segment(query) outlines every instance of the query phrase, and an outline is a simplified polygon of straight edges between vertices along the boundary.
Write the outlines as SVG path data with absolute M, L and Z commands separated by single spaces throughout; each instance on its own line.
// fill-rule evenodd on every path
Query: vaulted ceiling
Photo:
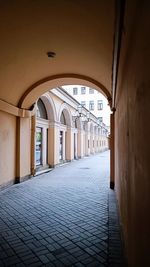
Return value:
M 32 85 L 40 80 L 56 75 L 67 75 L 72 74 L 79 75 L 92 79 L 100 84 L 110 92 L 111 86 L 112 64 L 114 25 L 114 0 L 107 1 L 97 0 L 33 0 L 7 0 L 5 1 L 0 1 L 0 58 L 0 99 L 4 100 L 14 105 L 18 105 L 21 98 Z M 46 53 L 51 50 L 57 54 L 54 58 L 49 58 Z

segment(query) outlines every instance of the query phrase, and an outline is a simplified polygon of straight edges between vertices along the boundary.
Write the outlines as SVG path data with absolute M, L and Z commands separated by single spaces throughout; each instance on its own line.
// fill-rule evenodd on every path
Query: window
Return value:
M 81 87 L 81 94 L 86 94 L 86 87 Z
M 99 122 L 102 123 L 103 121 L 103 117 L 98 117 Z
M 94 94 L 94 89 L 90 88 L 89 89 L 89 94 Z
M 74 87 L 73 90 L 73 95 L 77 95 L 78 93 L 78 88 Z
M 81 101 L 81 105 L 84 107 L 86 107 L 86 101 Z
M 38 127 L 36 127 L 36 166 L 41 165 L 42 165 L 42 128 Z
M 65 116 L 63 111 L 61 114 L 60 120 L 61 124 L 66 125 L 66 121 Z
M 59 149 L 59 159 L 60 161 L 63 160 L 63 131 L 60 131 L 59 140 L 60 138 L 60 143 L 59 146 L 60 144 Z
M 47 114 L 45 106 L 42 100 L 40 98 L 37 102 L 37 117 L 45 119 L 47 119 Z
M 89 101 L 89 110 L 94 110 L 94 101 Z
M 103 108 L 103 101 L 102 100 L 98 100 L 97 103 L 97 108 L 98 110 L 102 110 Z

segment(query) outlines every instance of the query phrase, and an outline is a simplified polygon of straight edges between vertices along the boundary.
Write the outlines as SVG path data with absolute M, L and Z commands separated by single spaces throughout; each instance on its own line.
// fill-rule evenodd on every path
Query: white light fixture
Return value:
M 81 116 L 83 107 L 80 103 L 77 108 L 79 113 L 80 118 Z

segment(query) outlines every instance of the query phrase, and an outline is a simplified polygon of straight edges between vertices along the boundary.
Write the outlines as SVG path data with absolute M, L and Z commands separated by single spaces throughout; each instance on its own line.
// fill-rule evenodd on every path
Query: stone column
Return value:
M 66 160 L 71 161 L 72 161 L 74 157 L 73 154 L 73 135 L 72 128 L 70 127 L 67 128 L 66 137 Z
M 79 158 L 78 157 L 78 132 L 75 132 L 75 141 L 74 139 L 75 143 L 74 146 L 75 144 L 75 159 Z
M 78 158 L 82 158 L 83 156 L 83 151 L 84 145 L 83 138 L 84 140 L 83 135 L 83 133 L 81 129 L 78 129 L 77 138 L 77 156 Z
M 59 163 L 59 127 L 55 124 L 50 123 L 50 125 L 48 131 L 48 164 L 51 166 L 49 167 L 53 167 Z
M 94 136 L 93 132 L 91 133 L 90 134 L 90 153 L 93 154 L 94 154 Z
M 86 149 L 85 147 L 86 156 L 89 156 L 90 154 L 90 134 L 91 133 L 87 132 L 85 134 L 85 139 Z
M 17 153 L 16 160 L 17 164 L 16 173 L 16 182 L 19 182 L 26 179 L 27 178 L 31 175 L 31 118 L 26 118 L 18 117 L 17 120 Z
M 97 153 L 98 151 L 98 146 L 97 139 L 98 141 L 97 134 L 97 127 L 94 133 L 94 153 Z

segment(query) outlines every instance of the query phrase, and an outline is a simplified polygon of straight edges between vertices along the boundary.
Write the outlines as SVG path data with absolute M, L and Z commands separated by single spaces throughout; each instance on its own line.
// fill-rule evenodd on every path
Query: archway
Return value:
M 33 127 L 31 137 L 31 165 L 34 172 L 35 174 L 35 170 L 37 171 L 42 170 L 54 165 L 54 153 L 55 149 L 54 140 L 54 124 L 56 120 L 56 111 L 55 106 L 51 98 L 48 93 L 46 93 L 40 97 L 37 101 L 36 107 L 36 116 L 32 116 L 32 121 Z
M 22 96 L 18 104 L 18 107 L 28 109 L 30 109 L 33 104 L 36 100 L 37 99 L 46 92 L 54 88 L 65 85 L 77 84 L 84 85 L 94 88 L 100 92 L 105 95 L 105 96 L 108 100 L 111 107 L 111 95 L 109 91 L 104 85 L 90 77 L 82 75 L 77 74 L 73 74 L 67 73 L 69 74 L 61 74 L 55 75 L 48 77 L 43 78 L 43 79 L 38 81 L 29 87 L 26 91 Z
M 75 74 L 59 74 L 61 75 L 56 75 L 48 77 L 45 78 L 35 83 L 27 89 L 25 93 L 22 97 L 19 102 L 19 107 L 29 109 L 31 108 L 35 100 L 35 97 L 40 95 L 44 92 L 48 91 L 54 88 L 57 88 L 58 84 L 59 86 L 74 84 L 78 84 L 91 87 L 104 94 L 107 99 L 111 107 L 111 96 L 109 92 L 102 84 L 91 78 L 86 76 Z M 86 155 L 89 155 L 89 153 L 94 153 L 93 146 L 94 145 L 90 143 L 92 138 L 90 136 L 90 141 L 88 137 L 86 141 L 85 142 L 85 150 Z M 65 150 L 66 150 L 66 154 L 65 159 L 68 160 L 72 160 L 73 158 L 73 154 L 72 147 L 68 153 L 68 145 Z M 68 137 L 69 133 L 69 127 L 67 126 L 68 129 L 66 133 L 66 137 Z M 70 134 L 70 139 L 72 139 L 72 134 Z M 58 115 L 58 122 L 60 118 Z M 66 116 L 68 116 L 67 114 L 66 112 Z M 94 143 L 95 145 L 95 140 Z
M 72 133 L 71 129 L 72 123 L 71 113 L 67 105 L 65 103 L 61 105 L 58 116 L 58 120 L 60 124 L 59 129 L 59 161 L 62 162 L 67 161 L 71 161 L 73 158 L 73 150 L 71 145 L 72 143 Z
M 37 102 L 36 119 L 36 131 L 35 156 L 35 164 L 36 170 L 46 166 L 48 163 L 48 141 L 47 143 L 48 137 L 48 119 L 47 110 L 41 98 L 39 98 Z

